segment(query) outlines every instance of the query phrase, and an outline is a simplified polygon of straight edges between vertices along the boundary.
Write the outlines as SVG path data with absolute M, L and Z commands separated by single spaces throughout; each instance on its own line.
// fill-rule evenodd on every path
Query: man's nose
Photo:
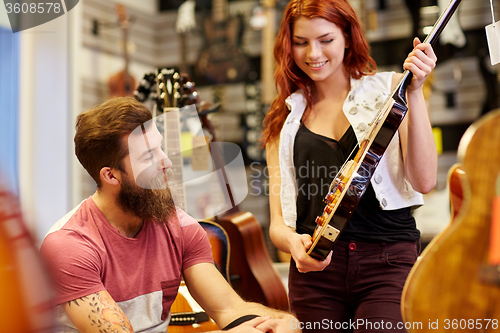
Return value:
M 161 171 L 166 170 L 171 168 L 173 164 L 171 160 L 169 159 L 167 155 L 163 153 L 163 155 L 161 159 L 158 164 L 158 170 Z

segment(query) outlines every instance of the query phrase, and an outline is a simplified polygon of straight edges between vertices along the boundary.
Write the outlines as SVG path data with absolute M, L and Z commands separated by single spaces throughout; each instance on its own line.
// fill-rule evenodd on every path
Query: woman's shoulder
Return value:
M 359 81 L 358 85 L 363 87 L 365 89 L 372 90 L 376 89 L 377 90 L 392 90 L 394 80 L 399 81 L 400 74 L 398 74 L 393 71 L 389 71 L 385 72 L 378 72 L 370 75 L 366 75 L 362 77 Z

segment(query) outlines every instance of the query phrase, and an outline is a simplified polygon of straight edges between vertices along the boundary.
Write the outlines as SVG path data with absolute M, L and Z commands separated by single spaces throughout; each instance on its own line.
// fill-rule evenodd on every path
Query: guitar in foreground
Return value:
M 342 167 L 331 184 L 325 199 L 326 205 L 322 215 L 316 218 L 317 225 L 312 240 L 312 244 L 307 253 L 312 257 L 319 260 L 323 260 L 327 257 L 340 233 L 355 210 L 388 146 L 403 120 L 408 110 L 406 99 L 406 90 L 413 76 L 410 71 L 406 70 L 398 84 L 373 120 L 364 138 L 359 145 L 359 150 L 352 160 L 348 160 Z M 440 17 L 432 30 L 424 41 L 424 43 L 434 44 L 447 23 L 459 5 L 460 0 L 452 0 Z
M 491 267 L 488 261 L 493 201 L 495 197 L 495 182 L 500 175 L 500 110 L 496 110 L 474 123 L 465 133 L 460 144 L 458 152 L 465 175 L 462 179 L 464 201 L 459 213 L 453 222 L 427 246 L 411 271 L 406 282 L 401 302 L 403 318 L 412 332 L 431 330 L 435 332 L 445 332 L 451 330 L 463 330 L 483 332 L 497 331 L 500 327 L 500 286 L 482 278 L 482 272 L 485 267 Z M 500 242 L 500 239 L 492 239 L 493 242 Z

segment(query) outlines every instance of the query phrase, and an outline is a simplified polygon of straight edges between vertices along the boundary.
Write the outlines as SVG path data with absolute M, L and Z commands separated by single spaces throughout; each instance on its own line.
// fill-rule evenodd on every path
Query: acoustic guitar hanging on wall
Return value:
M 116 10 L 122 35 L 122 53 L 124 61 L 124 69 L 113 75 L 108 82 L 110 97 L 127 96 L 133 96 L 136 82 L 134 78 L 130 75 L 129 70 L 128 38 L 128 29 L 130 20 L 125 6 L 117 3 L 116 6 Z

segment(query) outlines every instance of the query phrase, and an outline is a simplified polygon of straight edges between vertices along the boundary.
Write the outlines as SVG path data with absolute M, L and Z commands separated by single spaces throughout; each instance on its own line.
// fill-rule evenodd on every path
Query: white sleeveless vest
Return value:
M 371 180 L 377 198 L 383 210 L 392 210 L 407 207 L 416 208 L 424 203 L 422 194 L 414 190 L 406 178 L 400 145 L 399 132 L 396 132 L 391 142 L 387 148 Z M 290 112 L 280 133 L 279 146 L 279 158 L 281 181 L 281 203 L 283 217 L 286 225 L 295 229 L 297 216 L 296 207 L 296 200 L 298 192 L 293 161 L 293 154 L 295 137 L 300 125 L 302 116 L 306 108 L 306 100 L 301 91 L 296 91 L 285 100 Z M 370 123 L 391 92 L 392 77 L 395 72 L 386 72 L 365 76 L 358 80 L 351 78 L 351 89 L 343 105 L 343 111 L 354 130 L 358 143 L 362 140 Z

